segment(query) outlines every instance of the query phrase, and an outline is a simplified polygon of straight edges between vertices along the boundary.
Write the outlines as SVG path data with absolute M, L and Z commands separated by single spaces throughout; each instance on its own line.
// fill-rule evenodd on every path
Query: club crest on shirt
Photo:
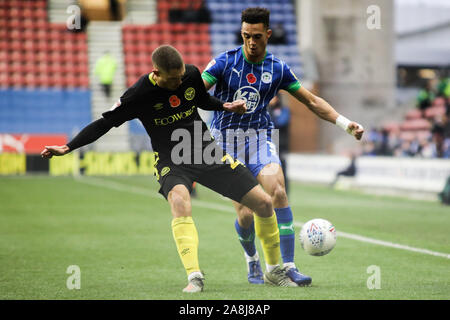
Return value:
M 174 108 L 179 106 L 181 104 L 181 100 L 175 95 L 171 95 L 173 96 L 170 96 L 169 100 L 170 106 Z
M 254 84 L 257 80 L 257 79 L 253 73 L 250 73 L 246 75 L 247 82 L 250 84 Z
M 245 86 L 240 88 L 235 92 L 235 93 L 233 97 L 233 101 L 236 100 L 241 99 L 245 101 L 246 101 L 247 110 L 246 113 L 252 113 L 257 107 L 259 103 L 260 99 L 260 95 L 257 89 L 253 87 L 249 86 Z
M 195 89 L 192 87 L 190 87 L 185 91 L 184 96 L 186 100 L 191 101 L 195 96 Z
M 264 72 L 261 77 L 261 80 L 262 82 L 267 84 L 272 82 L 272 74 L 268 72 Z

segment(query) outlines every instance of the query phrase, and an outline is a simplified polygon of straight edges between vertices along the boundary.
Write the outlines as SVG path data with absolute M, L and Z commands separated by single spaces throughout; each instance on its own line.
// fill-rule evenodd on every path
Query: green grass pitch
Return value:
M 441 300 L 450 298 L 450 258 L 358 241 L 338 235 L 337 245 L 329 255 L 321 257 L 307 256 L 296 239 L 296 262 L 301 271 L 313 277 L 312 287 L 284 288 L 249 285 L 246 278 L 246 264 L 234 228 L 235 215 L 230 201 L 200 186 L 198 199 L 193 201 L 193 215 L 199 234 L 199 263 L 206 276 L 205 291 L 194 296 L 180 292 L 188 280 L 177 253 L 170 228 L 171 216 L 167 202 L 157 193 L 158 185 L 153 177 L 67 177 L 23 176 L 25 177 L 0 177 L 0 299 L 135 299 L 168 300 L 195 299 L 240 300 L 371 299 L 424 299 Z M 296 223 L 319 217 L 330 220 L 338 231 L 446 254 L 450 254 L 450 209 L 437 203 L 399 198 L 366 195 L 355 191 L 337 191 L 322 186 L 292 183 L 290 199 Z M 65 273 L 70 265 L 79 265 L 81 289 L 68 290 L 66 283 L 71 274 Z M 367 271 L 369 266 L 379 266 L 380 289 L 369 289 L 367 283 L 372 274 Z

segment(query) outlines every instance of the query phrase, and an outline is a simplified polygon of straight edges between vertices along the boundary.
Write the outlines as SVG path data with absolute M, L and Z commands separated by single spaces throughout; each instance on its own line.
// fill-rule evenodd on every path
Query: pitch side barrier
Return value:
M 117 153 L 109 152 L 88 152 L 82 153 L 75 151 L 62 157 L 53 157 L 50 159 L 43 159 L 40 155 L 34 154 L 6 153 L 0 153 L 0 175 L 23 175 L 29 173 L 47 173 L 52 176 L 69 175 L 76 175 L 80 174 L 87 175 L 153 175 L 154 169 L 155 157 L 153 152 L 140 152 L 142 153 L 130 152 Z
M 450 159 L 430 159 L 408 158 L 386 157 L 360 157 L 356 159 L 356 174 L 353 178 L 342 177 L 343 184 L 347 187 L 362 188 L 385 190 L 401 190 L 414 192 L 429 193 L 437 193 L 442 191 L 447 179 L 450 175 Z M 349 166 L 350 162 L 349 158 L 341 156 L 294 154 L 290 154 L 287 158 L 287 173 L 290 179 L 305 182 L 328 184 L 335 179 L 337 172 L 344 170 Z
M 83 153 L 75 151 L 62 157 L 54 157 L 50 159 L 43 159 L 37 154 L 10 153 L 8 152 L 0 153 L 0 175 L 23 175 L 29 173 L 47 173 L 54 176 L 63 175 L 153 175 L 155 158 L 153 152 L 123 152 L 119 153 L 109 152 L 97 152 L 91 151 Z M 426 159 L 383 157 L 361 157 L 356 160 L 356 177 L 341 179 L 353 187 L 393 188 L 394 189 L 436 193 L 441 191 L 444 187 L 446 180 L 450 175 L 450 161 L 446 159 Z M 287 174 L 290 179 L 302 182 L 308 182 L 328 184 L 334 180 L 337 172 L 344 170 L 351 163 L 348 157 L 325 155 L 289 154 L 287 158 Z

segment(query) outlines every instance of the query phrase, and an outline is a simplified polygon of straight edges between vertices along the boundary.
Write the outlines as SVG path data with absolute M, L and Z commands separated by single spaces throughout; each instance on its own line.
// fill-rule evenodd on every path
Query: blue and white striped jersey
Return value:
M 253 63 L 247 60 L 242 46 L 236 48 L 223 53 L 211 61 L 202 74 L 202 78 L 210 83 L 216 85 L 214 95 L 223 101 L 230 102 L 240 98 L 246 100 L 248 109 L 246 113 L 242 115 L 224 111 L 215 111 L 211 124 L 211 129 L 219 130 L 223 132 L 227 129 L 236 129 L 240 128 L 245 131 L 251 128 L 256 130 L 261 129 L 272 129 L 274 127 L 267 110 L 267 106 L 271 99 L 282 89 L 292 92 L 298 90 L 301 86 L 300 82 L 287 64 L 267 51 L 265 57 L 260 63 Z

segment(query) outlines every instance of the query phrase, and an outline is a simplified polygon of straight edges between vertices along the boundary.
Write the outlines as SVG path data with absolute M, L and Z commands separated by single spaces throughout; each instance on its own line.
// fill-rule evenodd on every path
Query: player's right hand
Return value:
M 352 135 L 358 140 L 361 140 L 364 130 L 363 126 L 355 122 L 350 122 L 347 128 L 347 132 Z
M 53 157 L 51 156 L 61 156 L 66 154 L 70 151 L 68 146 L 66 145 L 62 145 L 64 146 L 45 146 L 44 150 L 41 153 L 41 157 L 43 158 L 47 158 L 49 159 Z
M 230 103 L 226 103 L 223 105 L 224 109 L 230 112 L 234 112 L 239 114 L 243 114 L 247 111 L 246 102 L 245 100 L 239 99 L 240 100 L 236 100 Z

